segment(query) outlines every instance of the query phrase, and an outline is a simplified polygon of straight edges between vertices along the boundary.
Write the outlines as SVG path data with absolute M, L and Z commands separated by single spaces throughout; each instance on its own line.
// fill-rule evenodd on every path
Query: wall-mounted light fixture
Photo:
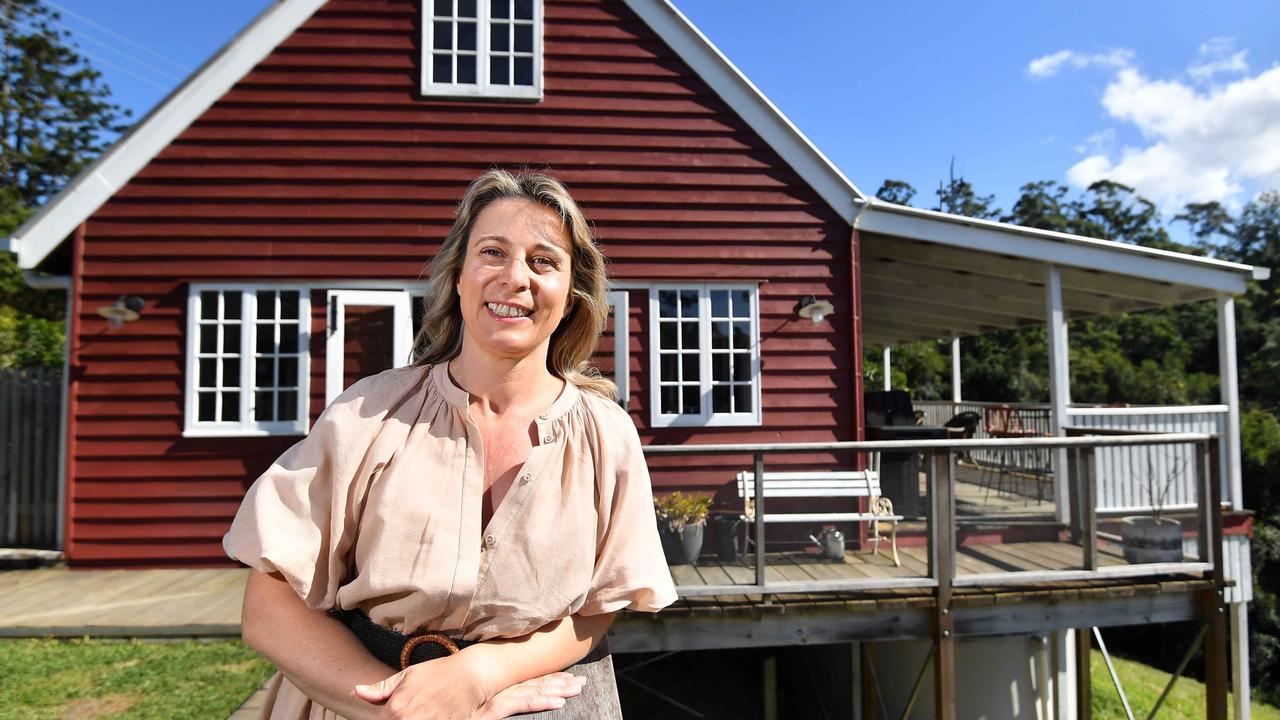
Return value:
M 795 312 L 801 317 L 810 319 L 816 324 L 822 322 L 825 317 L 833 312 L 834 308 L 830 302 L 823 300 L 819 300 L 813 295 L 806 295 L 799 300 L 795 308 Z
M 108 325 L 112 328 L 121 327 L 124 323 L 138 320 L 145 303 L 142 298 L 135 296 L 125 296 L 121 295 L 114 305 L 98 307 L 97 314 L 108 319 Z

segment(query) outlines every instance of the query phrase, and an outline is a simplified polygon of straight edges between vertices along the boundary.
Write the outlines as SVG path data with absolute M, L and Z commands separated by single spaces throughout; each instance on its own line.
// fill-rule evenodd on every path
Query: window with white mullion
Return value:
M 747 425 L 760 423 L 756 293 L 754 286 L 708 285 L 654 286 L 651 297 L 651 331 L 655 336 L 651 421 L 654 426 L 685 425 Z
M 309 302 L 302 288 L 272 288 L 237 286 L 192 286 L 189 300 L 188 387 L 185 436 L 293 434 L 306 431 L 306 387 Z
M 300 368 L 302 363 L 300 341 L 301 334 L 300 292 L 296 290 L 272 290 L 258 290 L 253 296 L 256 302 L 254 368 L 252 417 L 255 422 L 295 422 L 300 415 Z
M 197 373 L 195 379 L 197 421 L 209 423 L 239 423 L 242 398 L 240 379 L 241 375 L 244 317 L 240 292 L 205 291 L 200 294 L 198 300 L 196 351 Z
M 424 45 L 422 76 L 423 94 L 429 96 L 483 96 L 536 99 L 541 98 L 541 48 L 542 0 L 424 0 Z

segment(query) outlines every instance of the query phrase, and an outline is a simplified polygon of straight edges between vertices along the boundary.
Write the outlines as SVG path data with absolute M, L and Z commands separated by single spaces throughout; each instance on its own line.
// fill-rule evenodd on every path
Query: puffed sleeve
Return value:
M 629 417 L 615 405 L 610 409 L 616 414 L 602 438 L 600 469 L 599 527 L 596 558 L 590 589 L 578 614 L 591 615 L 613 612 L 625 608 L 635 611 L 656 612 L 674 602 L 677 597 L 658 534 L 649 474 L 636 430 Z
M 338 589 L 347 574 L 347 563 L 359 518 L 356 480 L 361 474 L 361 465 L 382 417 L 364 410 L 371 377 L 356 383 L 324 410 L 307 436 L 288 449 L 251 485 L 222 543 L 228 556 L 264 573 L 280 572 L 309 607 L 328 610 L 334 607 Z

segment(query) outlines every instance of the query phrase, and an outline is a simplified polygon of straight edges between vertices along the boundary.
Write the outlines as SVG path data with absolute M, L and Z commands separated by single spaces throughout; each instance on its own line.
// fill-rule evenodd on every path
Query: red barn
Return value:
M 696 427 L 702 441 L 855 439 L 856 345 L 852 322 L 850 186 L 685 19 L 666 3 L 556 1 L 382 0 L 290 0 L 274 5 L 70 186 L 12 240 L 23 266 L 70 276 L 74 285 L 71 332 L 65 552 L 73 566 L 226 563 L 218 543 L 249 481 L 305 431 L 327 402 L 355 377 L 407 360 L 415 319 L 411 300 L 468 181 L 491 165 L 543 167 L 568 184 L 583 204 L 608 257 L 626 337 L 627 402 L 647 442 L 680 443 Z M 142 297 L 141 319 L 113 329 L 95 312 L 124 296 Z M 727 477 L 709 466 L 666 477 L 655 467 L 659 485 L 721 485 Z M 806 294 L 830 301 L 836 312 L 824 323 L 799 322 L 792 308 Z M 601 365 L 611 372 L 614 347 L 606 337 Z

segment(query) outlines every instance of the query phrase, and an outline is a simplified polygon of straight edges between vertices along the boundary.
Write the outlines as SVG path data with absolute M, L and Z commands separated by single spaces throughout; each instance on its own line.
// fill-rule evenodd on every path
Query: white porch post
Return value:
M 883 349 L 883 390 L 888 391 L 892 390 L 891 371 L 891 350 L 888 346 Z
M 1234 299 L 1229 296 L 1220 296 L 1217 302 L 1219 366 L 1221 402 L 1228 406 L 1226 429 L 1226 443 L 1225 452 L 1227 479 L 1224 495 L 1234 510 L 1242 510 L 1241 448 L 1240 443 L 1240 415 L 1238 385 L 1236 342 L 1234 315 Z
M 1052 431 L 1055 436 L 1062 436 L 1068 423 L 1067 408 L 1070 402 L 1067 323 L 1063 306 L 1060 269 L 1051 265 L 1048 270 L 1046 286 L 1047 333 L 1048 341 L 1051 417 Z M 1059 522 L 1068 523 L 1072 514 L 1069 504 L 1067 469 L 1067 453 L 1065 449 L 1058 449 L 1052 452 L 1053 462 L 1054 492 L 1057 518 Z
M 1251 689 L 1249 662 L 1248 604 L 1242 601 L 1228 604 L 1230 639 L 1233 704 L 1233 720 L 1251 720 L 1251 706 L 1249 701 Z
M 951 347 L 952 383 L 952 389 L 953 403 L 958 404 L 962 402 L 960 346 L 960 338 L 957 336 L 952 338 Z

